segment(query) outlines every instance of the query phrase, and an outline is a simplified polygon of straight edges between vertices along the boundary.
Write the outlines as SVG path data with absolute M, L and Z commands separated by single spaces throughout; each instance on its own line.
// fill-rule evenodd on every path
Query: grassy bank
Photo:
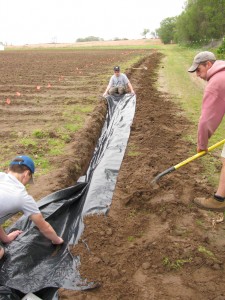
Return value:
M 193 131 L 186 136 L 184 138 L 192 142 L 193 146 L 188 153 L 184 153 L 184 159 L 195 154 L 196 150 L 197 126 L 201 111 L 201 105 L 204 88 L 206 83 L 197 77 L 195 73 L 191 74 L 186 71 L 191 64 L 193 59 L 197 52 L 201 51 L 203 49 L 189 49 L 175 45 L 160 46 L 159 49 L 165 56 L 162 63 L 162 67 L 159 72 L 159 89 L 160 89 L 172 95 L 172 99 L 182 107 L 184 113 L 191 122 L 193 122 Z M 210 154 L 204 157 L 200 158 L 201 162 L 205 165 L 205 175 L 208 177 L 211 184 L 216 187 L 218 180 L 220 168 L 220 162 L 219 158 L 222 146 L 221 148 L 215 150 Z M 224 128 L 225 120 L 224 120 L 210 140 L 208 145 L 210 146 L 223 139 L 224 139 Z

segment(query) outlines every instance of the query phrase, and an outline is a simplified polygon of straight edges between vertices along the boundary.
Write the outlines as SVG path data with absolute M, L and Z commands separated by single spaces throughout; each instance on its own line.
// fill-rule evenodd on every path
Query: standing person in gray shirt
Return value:
M 126 93 L 130 90 L 131 93 L 134 94 L 136 94 L 135 93 L 131 84 L 129 80 L 126 75 L 120 72 L 120 68 L 119 66 L 115 66 L 114 69 L 114 76 L 113 74 L 106 89 L 103 95 L 103 97 L 107 96 L 107 94 L 108 94 L 112 95 L 117 93 L 121 95 Z
M 33 175 L 35 171 L 35 166 L 33 161 L 29 156 L 21 155 L 12 160 L 9 166 L 8 173 L 0 172 L 0 237 L 0 260 L 4 254 L 4 248 L 2 243 L 9 243 L 15 239 L 23 232 L 19 230 L 16 230 L 8 234 L 3 230 L 2 224 L 13 215 L 21 211 L 23 212 L 25 216 L 29 217 L 34 223 L 45 237 L 52 241 L 53 244 L 61 244 L 64 242 L 62 238 L 57 235 L 55 231 L 52 227 L 43 217 L 38 207 L 36 202 L 33 197 L 28 194 L 26 190 L 25 185 L 29 183 L 33 183 Z

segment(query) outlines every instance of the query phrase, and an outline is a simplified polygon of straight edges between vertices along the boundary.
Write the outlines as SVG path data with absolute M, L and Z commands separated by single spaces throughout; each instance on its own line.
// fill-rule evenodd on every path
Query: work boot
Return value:
M 206 198 L 195 198 L 193 202 L 198 206 L 203 209 L 214 211 L 218 211 L 220 212 L 225 211 L 225 198 L 220 196 L 214 195 L 214 197 Z

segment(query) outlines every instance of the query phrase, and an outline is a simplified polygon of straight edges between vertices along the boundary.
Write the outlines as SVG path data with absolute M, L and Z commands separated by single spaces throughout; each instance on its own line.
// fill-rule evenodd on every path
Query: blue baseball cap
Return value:
M 35 171 L 35 165 L 33 161 L 29 156 L 21 155 L 16 157 L 10 162 L 10 165 L 22 165 L 26 166 L 30 170 L 33 175 Z M 33 183 L 33 178 L 31 175 L 31 181 L 30 179 L 29 183 Z

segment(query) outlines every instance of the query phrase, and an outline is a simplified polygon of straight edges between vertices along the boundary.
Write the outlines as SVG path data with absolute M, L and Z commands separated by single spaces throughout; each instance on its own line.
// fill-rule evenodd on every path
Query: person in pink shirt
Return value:
M 192 73 L 196 71 L 196 75 L 207 82 L 203 97 L 202 104 L 201 114 L 198 125 L 197 152 L 207 151 L 208 145 L 208 141 L 220 124 L 225 114 L 225 61 L 217 60 L 214 54 L 208 51 L 204 51 L 197 54 L 194 58 L 192 66 L 187 71 Z M 225 146 L 224 146 L 221 154 L 222 160 L 222 167 L 218 187 L 216 192 L 211 198 L 195 198 L 193 203 L 204 209 L 216 211 L 225 211 Z

